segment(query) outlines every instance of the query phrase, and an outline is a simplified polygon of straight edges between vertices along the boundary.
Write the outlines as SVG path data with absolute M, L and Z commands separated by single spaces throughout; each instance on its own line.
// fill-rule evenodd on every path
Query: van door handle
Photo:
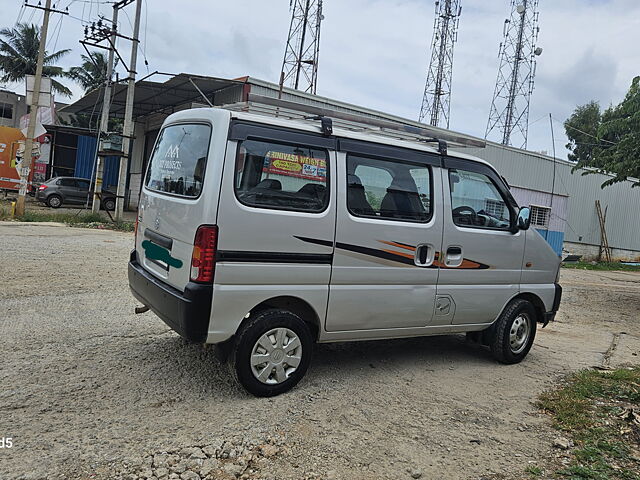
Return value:
M 463 260 L 463 252 L 462 247 L 458 246 L 449 246 L 446 251 L 445 260 L 445 266 L 447 267 L 454 268 L 458 267 L 462 264 Z
M 414 258 L 414 262 L 416 266 L 424 267 L 428 267 L 432 265 L 434 261 L 435 257 L 435 249 L 433 245 L 429 244 L 419 244 L 416 248 Z

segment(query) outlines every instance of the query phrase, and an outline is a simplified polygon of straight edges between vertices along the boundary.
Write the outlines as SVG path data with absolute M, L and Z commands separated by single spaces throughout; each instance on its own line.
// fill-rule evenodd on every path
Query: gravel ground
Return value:
M 0 479 L 236 479 L 297 479 L 526 478 L 525 468 L 564 454 L 553 446 L 556 435 L 532 403 L 539 393 L 570 371 L 591 366 L 636 362 L 640 347 L 640 274 L 616 272 L 562 271 L 565 297 L 557 322 L 539 331 L 534 347 L 525 362 L 511 366 L 497 365 L 483 348 L 466 344 L 463 336 L 452 336 L 317 346 L 309 373 L 293 392 L 271 399 L 252 398 L 236 387 L 209 347 L 186 344 L 153 314 L 133 315 L 134 301 L 127 288 L 126 266 L 133 234 L 41 224 L 0 223 L 3 255 L 0 278 L 0 437 L 12 437 L 14 447 L 0 449 Z

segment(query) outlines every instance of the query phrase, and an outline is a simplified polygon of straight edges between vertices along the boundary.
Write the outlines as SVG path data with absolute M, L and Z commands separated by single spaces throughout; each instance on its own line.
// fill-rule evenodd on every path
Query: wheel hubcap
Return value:
M 289 378 L 297 369 L 300 364 L 302 357 L 302 345 L 296 333 L 289 329 L 285 328 L 275 328 L 262 335 L 256 342 L 253 348 L 250 360 L 252 373 L 256 379 L 265 384 L 278 384 L 283 382 Z
M 50 202 L 52 206 L 59 206 L 61 202 L 60 201 L 57 197 L 55 197 L 51 199 Z
M 521 353 L 526 347 L 531 332 L 530 321 L 527 315 L 522 313 L 516 317 L 511 326 L 509 342 L 512 353 L 517 354 Z

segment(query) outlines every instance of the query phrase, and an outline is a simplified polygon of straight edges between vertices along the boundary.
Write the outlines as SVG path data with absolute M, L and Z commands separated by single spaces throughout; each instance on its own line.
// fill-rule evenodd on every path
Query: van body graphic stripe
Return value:
M 333 254 L 315 254 L 299 253 L 277 252 L 234 251 L 226 251 L 218 251 L 217 260 L 219 262 L 279 263 L 319 264 L 332 264 Z
M 335 248 L 351 252 L 358 253 L 382 259 L 397 262 L 406 265 L 416 266 L 414 262 L 414 255 L 406 252 L 400 252 L 388 249 L 379 249 L 345 243 L 337 242 Z M 436 251 L 434 263 L 428 267 L 418 267 L 421 268 L 438 268 L 462 270 L 479 269 L 488 269 L 492 267 L 488 265 L 465 258 L 460 266 L 456 267 L 447 267 L 441 260 L 441 253 Z M 305 242 L 325 246 L 334 246 L 332 241 L 299 236 L 294 237 Z M 377 240 L 381 243 L 414 252 L 417 247 L 399 242 Z

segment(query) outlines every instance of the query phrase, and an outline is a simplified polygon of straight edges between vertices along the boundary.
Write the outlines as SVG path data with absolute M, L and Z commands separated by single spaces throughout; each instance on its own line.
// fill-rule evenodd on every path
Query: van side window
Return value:
M 426 166 L 407 163 L 391 160 L 381 160 L 349 154 L 347 158 L 347 207 L 350 213 L 356 216 L 403 221 L 426 222 L 431 218 L 432 211 L 431 204 L 431 169 Z
M 457 226 L 480 228 L 508 230 L 511 224 L 510 209 L 499 191 L 490 178 L 483 174 L 469 171 L 450 169 L 449 174 L 449 181 L 451 193 L 451 200 L 453 221 Z
M 237 198 L 244 204 L 249 206 L 297 211 L 318 212 L 325 210 L 329 203 L 328 180 L 328 151 L 301 145 L 290 145 L 264 141 L 248 140 L 239 143 L 236 161 L 235 189 Z

